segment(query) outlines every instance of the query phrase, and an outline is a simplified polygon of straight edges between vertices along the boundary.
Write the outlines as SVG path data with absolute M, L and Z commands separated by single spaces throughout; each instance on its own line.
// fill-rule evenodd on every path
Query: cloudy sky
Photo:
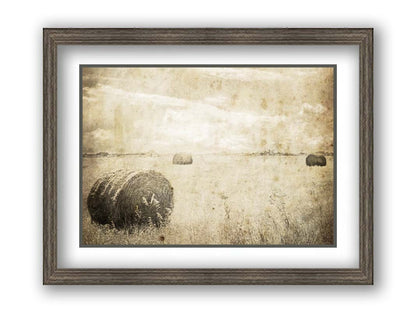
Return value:
M 182 68 L 118 67 L 82 67 L 83 126 L 83 152 L 138 153 L 151 151 L 162 154 L 179 152 L 204 153 L 235 153 L 258 152 L 269 150 L 292 153 L 325 151 L 333 152 L 333 68 L 325 68 L 307 67 L 303 68 L 205 67 Z

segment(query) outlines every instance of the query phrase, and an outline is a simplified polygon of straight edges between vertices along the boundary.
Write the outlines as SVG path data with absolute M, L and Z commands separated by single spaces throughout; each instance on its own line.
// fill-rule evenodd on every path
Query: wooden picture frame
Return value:
M 47 28 L 43 30 L 43 139 L 44 156 L 43 163 L 44 176 L 43 185 L 43 283 L 47 285 L 70 284 L 108 284 L 113 285 L 138 284 L 179 284 L 183 285 L 212 284 L 326 284 L 330 285 L 345 284 L 373 284 L 373 29 L 343 28 L 317 29 L 306 28 L 302 29 L 275 28 L 255 29 L 231 29 L 210 28 L 182 29 L 147 28 L 141 29 L 88 29 L 66 28 L 59 29 Z M 359 46 L 359 208 L 359 267 L 340 269 L 301 269 L 295 268 L 273 269 L 266 268 L 234 269 L 142 269 L 119 268 L 115 269 L 93 269 L 87 268 L 77 269 L 57 268 L 57 198 L 58 194 L 57 181 L 57 53 L 58 45 L 162 45 L 355 45 Z

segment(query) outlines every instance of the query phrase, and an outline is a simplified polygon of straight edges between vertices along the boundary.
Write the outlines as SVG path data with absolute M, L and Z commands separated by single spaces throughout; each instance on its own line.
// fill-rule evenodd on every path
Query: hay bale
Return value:
M 309 166 L 326 166 L 326 160 L 325 156 L 321 155 L 317 155 L 311 154 L 307 156 L 306 161 L 306 165 Z
M 173 208 L 173 189 L 167 179 L 161 174 L 152 170 L 143 172 L 119 170 L 104 175 L 95 182 L 89 194 L 87 201 L 88 210 L 91 216 L 91 220 L 100 224 L 113 224 L 117 229 L 148 224 L 159 226 L 167 222 L 170 214 Z
M 192 156 L 191 154 L 179 153 L 177 154 L 175 154 L 173 158 L 173 164 L 183 165 L 187 165 L 192 164 L 193 161 Z

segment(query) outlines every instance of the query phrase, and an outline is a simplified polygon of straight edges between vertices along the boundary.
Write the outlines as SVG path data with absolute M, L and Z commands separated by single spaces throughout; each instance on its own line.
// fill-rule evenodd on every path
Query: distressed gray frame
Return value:
M 44 155 L 43 164 L 44 175 L 43 180 L 43 283 L 48 285 L 65 284 L 108 284 L 112 285 L 141 284 L 180 284 L 184 285 L 227 284 L 373 284 L 373 28 L 302 28 L 298 29 L 292 28 L 236 28 L 178 28 L 174 29 L 158 28 L 96 28 L 63 28 L 59 29 L 47 28 L 43 30 L 43 151 Z M 159 269 L 66 269 L 57 267 L 57 49 L 58 45 L 146 45 L 144 44 L 173 45 L 342 45 L 359 45 L 359 106 L 359 225 L 359 268 L 331 269 Z

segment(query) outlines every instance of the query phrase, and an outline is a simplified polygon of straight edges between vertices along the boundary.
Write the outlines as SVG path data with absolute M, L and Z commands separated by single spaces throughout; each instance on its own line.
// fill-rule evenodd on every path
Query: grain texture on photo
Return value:
M 96 66 L 82 65 L 81 71 L 82 164 L 81 246 L 170 246 L 175 245 L 198 246 L 230 245 L 239 246 L 335 246 L 335 147 L 334 127 L 335 95 L 335 66 L 329 66 L 158 66 Z

